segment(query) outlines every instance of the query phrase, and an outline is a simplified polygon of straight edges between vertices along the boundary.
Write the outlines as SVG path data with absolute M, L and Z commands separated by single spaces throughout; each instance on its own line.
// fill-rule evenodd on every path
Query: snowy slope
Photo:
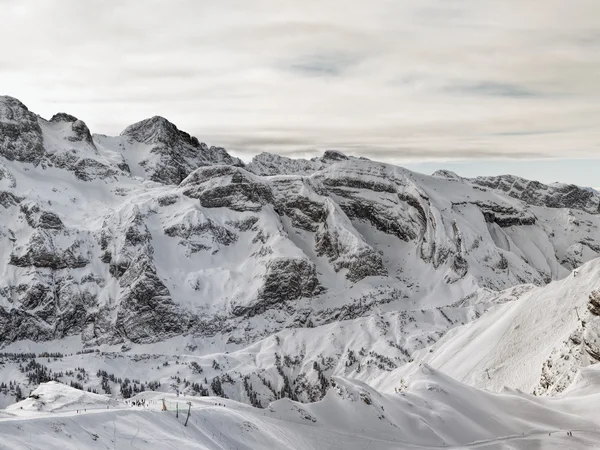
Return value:
M 61 112 L 48 121 L 34 115 L 15 99 L 3 97 L 0 121 L 4 131 L 0 155 L 0 271 L 0 341 L 8 342 L 25 338 L 48 340 L 78 334 L 86 344 L 153 342 L 183 334 L 214 336 L 226 330 L 234 342 L 252 343 L 283 328 L 332 323 L 344 318 L 367 316 L 371 311 L 417 310 L 450 305 L 480 291 L 505 289 L 523 283 L 543 284 L 564 277 L 574 268 L 600 254 L 600 215 L 594 213 L 594 191 L 584 190 L 586 201 L 574 201 L 579 190 L 574 186 L 567 195 L 558 187 L 531 185 L 534 200 L 505 191 L 503 185 L 443 176 L 425 176 L 397 167 L 330 151 L 312 161 L 299 161 L 263 154 L 246 166 L 220 148 L 208 147 L 163 118 L 155 117 L 136 123 L 115 138 L 92 134 L 82 121 Z
M 419 375 L 402 393 L 382 394 L 360 383 L 336 378 L 335 386 L 321 402 L 305 405 L 284 399 L 273 403 L 267 409 L 259 410 L 232 401 L 215 398 L 194 399 L 150 393 L 140 394 L 135 400 L 143 398 L 147 407 L 111 405 L 106 409 L 103 402 L 87 403 L 85 411 L 79 411 L 81 394 L 77 390 L 57 385 L 42 385 L 39 391 L 40 396 L 48 399 L 47 406 L 56 412 L 41 413 L 29 408 L 30 400 L 16 404 L 8 411 L 19 413 L 13 417 L 0 418 L 1 448 L 19 449 L 122 448 L 258 449 L 285 448 L 300 450 L 318 448 L 336 449 L 461 448 L 515 449 L 538 448 L 595 448 L 600 428 L 595 406 L 598 400 L 598 394 L 574 401 L 569 397 L 559 400 L 538 399 L 515 393 L 493 394 L 466 387 L 426 367 L 422 367 Z M 71 398 L 71 407 L 51 408 L 55 401 L 65 403 L 65 398 Z M 183 427 L 187 414 L 187 403 L 191 399 L 190 416 L 187 427 Z M 168 410 L 162 412 L 163 398 Z M 181 411 L 176 418 L 177 402 Z M 567 436 L 567 430 L 573 431 L 573 437 Z
M 544 287 L 532 289 L 525 293 L 517 300 L 496 306 L 479 319 L 449 332 L 431 349 L 414 353 L 415 363 L 425 362 L 458 380 L 473 386 L 498 391 L 506 386 L 528 392 L 544 393 L 548 391 L 557 393 L 569 386 L 580 368 L 600 361 L 600 328 L 599 311 L 594 311 L 591 300 L 600 287 L 600 258 L 584 265 L 568 277 Z M 399 372 L 410 373 L 410 365 L 399 370 Z

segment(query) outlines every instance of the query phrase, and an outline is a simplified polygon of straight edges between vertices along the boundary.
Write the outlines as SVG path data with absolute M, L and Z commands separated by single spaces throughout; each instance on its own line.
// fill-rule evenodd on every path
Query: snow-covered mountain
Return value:
M 575 267 L 600 254 L 598 193 L 573 186 L 551 187 L 510 177 L 466 180 L 445 173 L 426 176 L 394 166 L 346 156 L 333 150 L 311 161 L 295 161 L 272 155 L 260 154 L 246 167 L 223 149 L 207 146 L 162 118 L 155 117 L 127 127 L 119 137 L 93 136 L 82 121 L 61 112 L 46 122 L 13 98 L 3 97 L 0 104 L 2 208 L 0 222 L 1 255 L 0 316 L 3 343 L 25 338 L 47 340 L 78 334 L 86 344 L 151 342 L 182 334 L 213 336 L 226 333 L 232 341 L 249 343 L 283 328 L 323 324 L 380 311 L 411 310 L 447 306 L 482 289 L 503 289 L 523 283 L 544 284 L 567 275 Z
M 600 194 L 592 189 L 562 184 L 546 185 L 512 176 L 465 178 L 444 170 L 428 175 L 330 150 L 312 160 L 295 160 L 263 152 L 246 165 L 222 148 L 208 146 L 159 116 L 130 125 L 118 136 L 93 135 L 83 121 L 62 112 L 45 121 L 12 97 L 0 97 L 0 349 L 1 404 L 13 402 L 17 386 L 27 394 L 41 382 L 55 379 L 119 398 L 141 390 L 222 396 L 263 408 L 283 397 L 306 403 L 326 399 L 336 387 L 355 400 L 363 395 L 395 395 L 424 368 L 449 383 L 435 368 L 472 386 L 497 390 L 507 386 L 544 396 L 571 390 L 579 369 L 600 359 L 599 336 L 600 282 Z M 433 431 L 412 441 L 421 445 L 461 444 L 489 438 L 482 432 L 462 440 L 417 414 Z M 478 413 L 452 405 L 472 422 Z M 506 426 L 494 432 L 510 435 L 519 427 Z M 316 418 L 318 405 L 305 414 Z M 390 442 L 402 442 L 391 430 Z M 459 385 L 460 396 L 472 388 Z
M 538 395 L 556 395 L 566 391 L 577 377 L 579 369 L 600 363 L 600 259 L 595 259 L 575 271 L 569 277 L 542 287 L 533 288 L 521 294 L 517 301 L 501 301 L 478 320 L 450 331 L 437 343 L 425 351 L 419 350 L 413 355 L 415 362 L 404 366 L 395 373 L 396 378 L 409 377 L 413 366 L 425 363 L 464 383 L 480 388 L 497 391 L 507 387 Z

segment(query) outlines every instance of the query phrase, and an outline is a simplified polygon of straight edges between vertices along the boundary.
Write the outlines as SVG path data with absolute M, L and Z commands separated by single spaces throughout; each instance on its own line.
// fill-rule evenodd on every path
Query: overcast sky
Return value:
M 329 148 L 426 170 L 445 166 L 477 172 L 514 172 L 544 181 L 560 180 L 599 187 L 594 174 L 600 173 L 600 17 L 600 0 L 293 0 L 192 0 L 188 1 L 0 0 L 1 15 L 0 90 L 21 100 L 32 110 L 46 117 L 62 110 L 83 119 L 94 133 L 117 134 L 127 125 L 153 115 L 162 115 L 206 143 L 224 146 L 245 160 L 264 150 L 290 156 L 314 156 Z M 570 164 L 558 164 L 553 158 L 568 159 Z

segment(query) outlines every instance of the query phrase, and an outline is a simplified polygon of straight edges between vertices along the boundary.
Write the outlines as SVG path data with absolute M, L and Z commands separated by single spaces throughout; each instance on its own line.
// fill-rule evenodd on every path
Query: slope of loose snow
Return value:
M 594 259 L 563 280 L 554 282 L 544 287 L 532 289 L 516 301 L 506 303 L 493 308 L 476 321 L 450 331 L 431 350 L 418 352 L 414 356 L 416 360 L 425 362 L 458 380 L 473 386 L 500 391 L 505 386 L 530 392 L 539 384 L 542 367 L 553 351 L 569 340 L 571 335 L 581 325 L 581 319 L 588 316 L 588 305 L 590 294 L 600 287 L 600 259 Z M 399 372 L 408 372 L 411 368 L 403 368 Z M 595 326 L 593 322 L 588 321 L 588 327 Z M 567 354 L 564 359 L 571 358 Z
M 260 449 L 285 448 L 301 450 L 319 448 L 335 449 L 464 448 L 512 449 L 547 448 L 594 448 L 600 435 L 600 426 L 595 407 L 599 399 L 597 394 L 575 402 L 568 398 L 558 400 L 540 399 L 515 393 L 493 394 L 467 387 L 427 367 L 423 366 L 408 386 L 398 393 L 382 394 L 363 384 L 336 378 L 336 385 L 321 402 L 308 405 L 299 404 L 286 399 L 275 402 L 266 410 L 258 410 L 232 401 L 215 398 L 193 399 L 153 393 L 141 393 L 135 400 L 143 398 L 148 407 L 122 406 L 75 412 L 76 404 L 69 410 L 62 400 L 66 398 L 77 399 L 81 396 L 73 389 L 54 384 L 42 385 L 40 390 L 49 400 L 48 409 L 53 411 L 52 400 L 61 402 L 60 412 L 30 412 L 29 399 L 14 406 L 20 416 L 0 418 L 0 448 L 21 449 L 137 448 L 156 449 L 173 448 L 206 449 Z M 191 413 L 187 428 L 183 427 L 187 404 L 191 400 Z M 164 398 L 168 411 L 161 411 Z M 567 436 L 566 430 L 573 430 L 573 437 Z M 176 418 L 177 402 L 180 412 Z
M 119 402 L 113 400 L 109 397 L 79 390 L 58 382 L 52 381 L 47 383 L 41 384 L 34 390 L 30 394 L 25 400 L 14 404 L 6 408 L 7 413 L 17 416 L 30 416 L 34 413 L 42 413 L 68 411 L 84 409 L 108 409 L 107 407 L 114 407 L 119 405 Z

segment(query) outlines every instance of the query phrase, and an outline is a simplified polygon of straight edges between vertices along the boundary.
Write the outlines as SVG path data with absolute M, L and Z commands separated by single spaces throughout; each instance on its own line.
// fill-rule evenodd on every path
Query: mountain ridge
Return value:
M 215 329 L 207 323 L 225 323 L 286 310 L 287 320 L 300 324 L 322 317 L 318 303 L 334 297 L 332 317 L 351 306 L 365 312 L 383 301 L 399 306 L 408 298 L 420 303 L 420 274 L 410 268 L 416 264 L 433 275 L 426 290 L 456 291 L 468 296 L 480 289 L 502 289 L 523 283 L 543 284 L 564 276 L 576 266 L 600 254 L 598 199 L 591 191 L 574 187 L 551 187 L 513 177 L 465 179 L 452 176 L 425 176 L 395 166 L 347 156 L 332 150 L 309 161 L 262 154 L 246 165 L 220 148 L 206 146 L 159 115 L 127 127 L 119 137 L 92 135 L 83 122 L 65 113 L 57 113 L 49 122 L 33 114 L 18 100 L 4 97 L 0 125 L 14 130 L 6 135 L 0 150 L 5 214 L 20 217 L 1 233 L 8 242 L 14 242 L 3 269 L 9 279 L 28 279 L 29 289 L 19 282 L 4 282 L 2 314 L 8 329 L 19 330 L 16 322 L 39 329 L 40 336 L 55 338 L 64 336 L 55 322 L 58 304 L 74 305 L 67 327 L 94 341 L 112 330 L 110 340 L 160 339 L 175 334 Z M 45 174 L 49 182 L 63 176 L 63 192 L 100 190 L 89 197 L 80 196 L 81 219 L 69 220 L 71 202 L 44 181 Z M 373 296 L 372 282 L 394 295 L 375 293 L 371 308 L 341 301 L 347 290 L 356 287 Z M 170 286 L 172 261 L 189 267 L 178 275 L 178 282 Z M 161 312 L 165 325 L 150 314 L 137 314 L 144 308 Z M 33 182 L 22 164 L 33 163 L 37 179 Z M 85 210 L 88 199 L 94 199 L 100 213 Z M 290 300 L 304 305 L 301 322 Z M 200 304 L 189 303 L 198 292 L 205 297 Z M 19 331 L 3 335 L 2 340 L 19 338 Z M 227 258 L 245 254 L 240 265 Z M 249 290 L 228 283 L 235 277 Z M 213 280 L 216 275 L 226 281 L 221 288 Z M 156 258 L 156 245 L 163 259 L 169 255 L 169 263 Z M 31 195 L 22 197 L 22 182 Z M 523 240 L 524 232 L 533 232 L 532 239 Z M 217 293 L 221 296 L 217 303 L 209 298 Z M 83 216 L 97 225 L 83 224 Z M 86 274 L 72 279 L 75 270 Z M 444 306 L 439 300 L 427 306 Z
M 578 267 L 600 256 L 599 193 L 572 185 L 546 185 L 512 176 L 464 178 L 444 170 L 427 176 L 396 166 L 329 150 L 309 161 L 262 153 L 246 164 L 218 147 L 209 147 L 158 115 L 131 125 L 118 136 L 96 135 L 78 118 L 62 112 L 45 121 L 15 99 L 0 99 L 0 345 L 8 351 L 47 347 L 71 353 L 99 350 L 85 357 L 71 356 L 48 363 L 56 372 L 81 359 L 94 371 L 118 371 L 117 376 L 152 382 L 156 365 L 166 368 L 156 374 L 169 390 L 177 378 L 206 379 L 201 388 L 177 380 L 177 387 L 190 393 L 208 392 L 263 407 L 282 396 L 304 402 L 320 401 L 330 388 L 333 375 L 370 383 L 404 367 L 462 325 L 477 322 L 499 304 L 517 302 L 554 281 L 567 279 Z M 552 382 L 540 393 L 552 395 L 573 379 L 577 365 L 551 370 L 542 364 L 537 370 Z M 91 376 L 86 387 L 106 386 L 103 375 Z M 552 364 L 566 352 L 557 343 L 555 352 L 544 357 Z M 126 359 L 128 372 L 111 361 Z

